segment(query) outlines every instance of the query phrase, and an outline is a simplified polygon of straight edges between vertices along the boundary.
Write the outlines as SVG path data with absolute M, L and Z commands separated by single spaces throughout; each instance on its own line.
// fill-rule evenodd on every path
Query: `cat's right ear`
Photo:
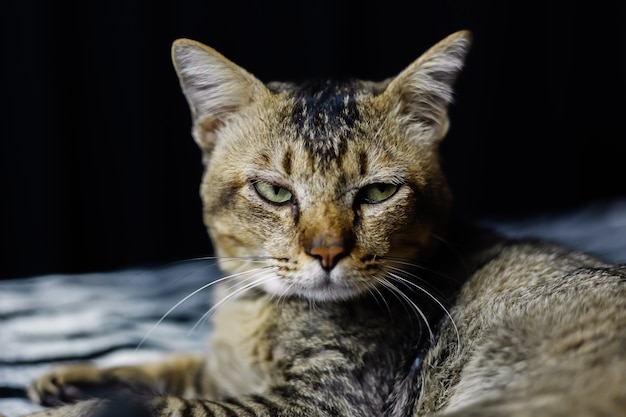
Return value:
M 414 132 L 416 137 L 426 137 L 438 141 L 446 134 L 448 127 L 447 109 L 453 98 L 453 85 L 462 67 L 471 44 L 472 38 L 471 32 L 464 30 L 450 35 L 433 46 L 405 69 L 394 79 L 390 81 L 385 93 L 395 105 L 395 116 Z
M 193 137 L 198 144 L 205 152 L 210 153 L 215 145 L 219 130 L 225 123 L 243 107 L 247 105 L 266 90 L 262 82 L 239 66 L 235 64 L 213 49 L 196 41 L 185 39 L 177 39 L 172 46 L 172 58 L 175 69 L 180 81 L 181 87 L 189 105 L 193 119 Z

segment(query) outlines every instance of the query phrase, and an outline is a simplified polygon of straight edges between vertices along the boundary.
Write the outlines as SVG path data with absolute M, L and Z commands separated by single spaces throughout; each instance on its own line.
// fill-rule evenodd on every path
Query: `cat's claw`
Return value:
M 48 391 L 41 392 L 37 392 L 31 395 L 29 390 L 29 396 L 35 401 L 44 406 L 58 406 L 64 404 L 76 402 L 87 397 L 78 387 L 72 386 L 63 386 L 57 387 Z

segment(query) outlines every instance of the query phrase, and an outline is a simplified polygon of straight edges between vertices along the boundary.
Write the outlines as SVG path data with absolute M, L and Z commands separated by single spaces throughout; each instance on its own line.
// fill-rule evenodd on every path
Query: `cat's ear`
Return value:
M 240 110 L 266 92 L 266 88 L 261 81 L 211 48 L 198 42 L 187 39 L 177 39 L 172 46 L 172 58 L 176 72 L 179 78 L 182 90 L 188 102 L 192 115 L 194 124 L 193 135 L 199 146 L 206 152 L 211 152 L 217 138 L 217 132 L 223 124 Z
M 440 139 L 446 134 L 448 127 L 447 109 L 453 98 L 453 85 L 464 63 L 465 58 L 471 44 L 471 33 L 467 31 L 460 31 L 450 35 L 433 46 L 397 76 L 389 82 L 384 94 L 389 96 L 393 103 L 393 108 L 399 119 L 410 129 L 418 134 L 426 134 L 436 140 Z

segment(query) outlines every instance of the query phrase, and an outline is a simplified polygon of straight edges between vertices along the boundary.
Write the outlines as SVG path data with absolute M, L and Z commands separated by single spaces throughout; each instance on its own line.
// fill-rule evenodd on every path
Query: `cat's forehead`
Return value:
M 374 85 L 355 80 L 309 80 L 298 84 L 270 84 L 270 88 L 284 95 L 286 105 L 282 113 L 287 123 L 283 125 L 292 132 L 286 132 L 295 139 L 303 142 L 307 150 L 324 160 L 336 159 L 345 151 L 349 141 L 359 136 L 359 132 L 362 128 L 363 105 L 372 97 L 378 93 Z

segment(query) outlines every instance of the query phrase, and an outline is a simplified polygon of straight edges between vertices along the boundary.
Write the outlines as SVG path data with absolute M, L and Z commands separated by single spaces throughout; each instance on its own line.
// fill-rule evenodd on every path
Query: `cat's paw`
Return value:
M 89 398 L 98 397 L 103 397 L 104 393 L 116 389 L 119 383 L 111 374 L 90 364 L 75 364 L 77 365 L 60 366 L 55 368 L 50 372 L 36 379 L 28 388 L 28 394 L 31 400 L 45 406 L 56 406 L 68 403 L 72 403 Z
M 83 401 L 73 404 L 66 405 L 20 416 L 23 417 L 102 417 L 121 416 L 125 415 L 124 413 L 112 414 L 104 414 L 107 410 L 108 401 L 99 399 L 93 399 L 91 400 Z M 138 415 L 135 417 L 149 417 L 144 414 L 142 415 Z

